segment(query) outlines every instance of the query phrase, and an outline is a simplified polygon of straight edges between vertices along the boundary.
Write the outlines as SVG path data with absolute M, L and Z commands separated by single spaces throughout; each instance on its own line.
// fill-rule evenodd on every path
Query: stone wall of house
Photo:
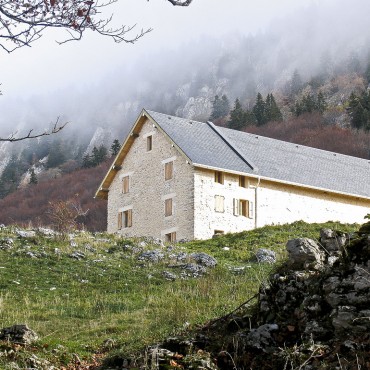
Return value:
M 195 206 L 194 219 L 194 237 L 197 239 L 205 239 L 210 238 L 214 235 L 216 231 L 227 233 L 253 229 L 255 226 L 254 212 L 255 192 L 252 186 L 255 182 L 255 179 L 246 180 L 246 187 L 239 186 L 239 175 L 224 173 L 224 183 L 222 184 L 215 182 L 215 171 L 197 168 L 195 172 L 194 179 L 194 202 Z M 234 199 L 248 201 L 253 208 L 252 213 L 246 217 L 241 215 L 234 215 Z M 217 195 L 223 197 L 224 208 L 223 212 L 216 211 L 216 199 Z
M 256 203 L 257 207 L 256 220 L 257 228 L 269 224 L 279 224 L 290 223 L 298 220 L 302 220 L 310 223 L 314 222 L 339 221 L 345 223 L 363 223 L 364 217 L 370 210 L 370 200 L 359 199 L 342 195 L 337 195 L 326 192 L 307 189 L 262 180 L 257 188 Z
M 109 189 L 108 204 L 108 232 L 118 232 L 128 236 L 149 236 L 165 240 L 165 234 L 176 232 L 177 241 L 184 238 L 193 238 L 193 218 L 194 212 L 193 203 L 193 167 L 186 162 L 185 157 L 178 152 L 172 145 L 168 138 L 148 120 L 144 124 L 139 135 L 135 140 L 122 165 L 122 169 L 118 171 Z M 132 226 L 118 230 L 118 213 L 132 208 Z M 173 179 L 165 181 L 164 169 L 166 161 L 173 161 Z M 168 197 L 173 199 L 173 215 L 165 218 L 165 201 Z M 129 192 L 125 194 L 122 191 L 122 180 L 125 175 L 129 175 Z M 147 151 L 147 138 L 152 134 L 152 150 Z
M 194 199 L 195 208 L 194 217 L 194 237 L 198 239 L 211 238 L 216 231 L 229 232 L 238 232 L 268 225 L 289 223 L 300 220 L 311 222 L 339 221 L 345 223 L 362 223 L 365 215 L 370 212 L 370 201 L 332 194 L 322 191 L 306 189 L 300 187 L 281 184 L 263 180 L 259 181 L 254 178 L 246 178 L 246 188 L 239 187 L 239 175 L 224 173 L 224 184 L 215 183 L 214 171 L 197 168 L 195 172 Z M 234 215 L 234 199 L 243 199 L 249 201 L 253 209 L 251 217 L 238 216 Z M 216 196 L 224 197 L 224 212 L 215 211 Z

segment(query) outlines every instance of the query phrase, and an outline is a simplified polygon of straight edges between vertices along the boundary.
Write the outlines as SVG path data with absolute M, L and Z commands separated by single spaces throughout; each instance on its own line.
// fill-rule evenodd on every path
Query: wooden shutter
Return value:
M 130 210 L 127 210 L 127 227 L 132 227 L 132 209 L 128 209 Z
M 218 212 L 224 212 L 224 197 L 222 196 L 216 195 L 215 198 L 215 211 Z
M 172 202 L 172 198 L 170 198 L 165 200 L 165 217 L 171 216 L 172 214 L 172 206 L 173 206 Z
M 173 161 L 165 163 L 165 180 L 169 180 L 173 178 Z
M 176 240 L 176 232 L 172 232 L 171 235 L 171 242 L 175 242 Z
M 253 218 L 254 216 L 254 203 L 250 201 L 248 203 L 248 216 L 249 218 Z
M 239 207 L 240 203 L 239 199 L 235 199 L 234 197 L 233 202 L 233 211 L 234 215 L 238 216 L 240 211 L 239 212 Z
M 123 214 L 124 213 L 120 212 L 118 214 L 118 230 L 122 229 L 122 218 Z
M 128 193 L 129 191 L 129 176 L 125 176 L 124 178 L 123 176 L 122 183 L 122 192 L 124 193 Z

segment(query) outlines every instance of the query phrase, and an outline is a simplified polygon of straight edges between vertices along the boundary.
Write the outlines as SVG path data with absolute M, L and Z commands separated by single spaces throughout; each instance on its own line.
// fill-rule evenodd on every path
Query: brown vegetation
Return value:
M 362 130 L 357 130 L 350 128 L 345 128 L 334 125 L 329 125 L 325 123 L 323 117 L 318 113 L 306 114 L 281 122 L 271 122 L 265 125 L 259 126 L 248 126 L 245 131 L 255 134 L 281 140 L 292 142 L 299 144 L 339 153 L 369 159 L 370 151 L 370 133 Z
M 50 216 L 50 202 L 55 203 L 60 201 L 77 203 L 85 211 L 89 210 L 86 215 L 78 220 L 80 225 L 90 231 L 101 231 L 106 230 L 106 201 L 94 199 L 94 194 L 109 167 L 111 160 L 109 160 L 96 167 L 87 169 L 83 169 L 72 172 L 58 178 L 45 181 L 39 183 L 17 191 L 0 200 L 0 223 L 9 224 L 29 225 L 30 223 L 34 226 L 48 226 L 54 223 Z

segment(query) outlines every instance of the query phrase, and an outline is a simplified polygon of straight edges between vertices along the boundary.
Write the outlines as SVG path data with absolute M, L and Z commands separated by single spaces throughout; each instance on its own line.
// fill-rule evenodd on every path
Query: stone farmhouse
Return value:
M 220 127 L 209 122 L 205 123 L 176 117 L 151 111 L 143 110 L 134 124 L 96 194 L 96 198 L 108 199 L 108 232 L 117 232 L 127 236 L 149 236 L 168 241 L 211 238 L 215 234 L 248 230 L 270 224 L 280 224 L 303 220 L 307 222 L 324 222 L 329 220 L 352 223 L 363 223 L 365 214 L 370 213 L 370 161 Z

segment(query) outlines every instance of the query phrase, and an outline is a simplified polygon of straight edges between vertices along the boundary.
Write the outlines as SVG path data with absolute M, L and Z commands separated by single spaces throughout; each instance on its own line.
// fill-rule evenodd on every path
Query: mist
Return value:
M 17 130 L 21 133 L 29 129 L 42 130 L 48 128 L 59 117 L 60 122 L 70 122 L 62 132 L 66 138 L 79 135 L 88 142 L 97 127 L 109 128 L 114 136 L 121 140 L 142 108 L 150 109 L 195 119 L 208 119 L 212 100 L 215 94 L 227 94 L 231 102 L 238 96 L 247 104 L 259 92 L 266 94 L 283 88 L 297 69 L 304 81 L 321 74 L 350 70 L 355 63 L 357 68 L 364 69 L 370 60 L 370 30 L 367 17 L 370 12 L 370 3 L 366 0 L 356 0 L 350 3 L 343 0 L 326 0 L 318 2 L 305 1 L 300 5 L 287 5 L 274 14 L 267 13 L 268 1 L 264 4 L 266 12 L 259 8 L 259 19 L 254 19 L 250 26 L 241 21 L 239 8 L 235 7 L 235 19 L 218 13 L 209 16 L 210 23 L 198 27 L 196 21 L 204 22 L 208 19 L 201 15 L 188 24 L 188 33 L 180 36 L 174 31 L 166 36 L 159 31 L 161 43 L 149 34 L 136 45 L 122 45 L 130 51 L 103 55 L 106 49 L 97 51 L 98 64 L 87 65 L 80 78 L 72 71 L 63 70 L 59 61 L 48 66 L 53 70 L 52 78 L 47 78 L 49 70 L 27 70 L 27 60 L 24 65 L 26 72 L 18 70 L 13 87 L 10 76 L 1 76 L 3 95 L 0 99 L 0 136 L 4 137 Z M 40 84 L 35 79 L 28 83 L 32 88 L 22 87 L 22 76 L 28 81 L 27 73 L 39 75 Z M 247 15 L 254 5 L 247 5 L 244 0 L 240 5 Z M 179 24 L 179 29 L 184 33 L 187 18 L 184 14 L 184 25 Z M 75 51 L 80 45 L 73 45 L 64 50 Z M 144 27 L 149 21 L 149 17 L 143 17 Z M 13 59 L 13 54 L 6 58 L 7 63 Z M 59 51 L 65 46 L 52 46 Z M 204 0 L 194 0 L 194 7 L 199 2 Z M 230 3 L 223 2 L 226 10 Z M 75 62 L 80 63 L 78 53 Z M 150 6 L 159 5 L 152 1 Z M 123 46 L 113 45 L 117 49 Z M 20 55 L 25 56 L 23 49 Z

